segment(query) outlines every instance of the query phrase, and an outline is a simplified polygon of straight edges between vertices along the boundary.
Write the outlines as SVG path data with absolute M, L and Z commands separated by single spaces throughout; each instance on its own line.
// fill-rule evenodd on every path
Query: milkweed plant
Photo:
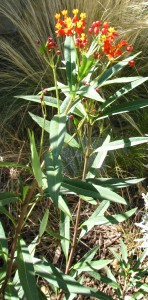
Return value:
M 34 132 L 29 130 L 31 161 L 26 165 L 9 162 L 0 162 L 1 167 L 13 167 L 27 173 L 32 180 L 30 186 L 21 180 L 19 186 L 19 191 L 0 192 L 0 211 L 12 223 L 14 235 L 8 243 L 4 223 L 0 222 L 0 253 L 2 264 L 0 271 L 0 293 L 1 299 L 23 299 L 32 300 L 47 299 L 40 287 L 40 280 L 44 280 L 49 285 L 57 300 L 63 299 L 67 300 L 78 299 L 79 295 L 97 299 L 113 299 L 112 297 L 99 290 L 84 285 L 84 274 L 89 273 L 89 277 L 94 277 L 99 281 L 110 285 L 118 291 L 119 299 L 124 299 L 124 295 L 120 291 L 120 287 L 115 284 L 114 278 L 107 273 L 106 277 L 101 275 L 101 269 L 106 267 L 111 263 L 112 259 L 95 259 L 99 247 L 94 245 L 78 262 L 74 261 L 78 245 L 85 234 L 92 230 L 95 225 L 109 226 L 123 222 L 135 214 L 136 208 L 131 209 L 128 200 L 123 198 L 118 191 L 122 188 L 137 184 L 144 178 L 102 178 L 100 170 L 105 161 L 106 156 L 112 151 L 134 146 L 148 142 L 148 136 L 125 137 L 119 140 L 114 140 L 110 120 L 112 116 L 121 115 L 148 106 L 148 99 L 130 99 L 124 102 L 124 95 L 145 82 L 148 78 L 139 76 L 129 77 L 120 77 L 122 68 L 134 68 L 137 58 L 142 52 L 134 54 L 133 46 L 123 39 L 113 26 L 106 21 L 96 20 L 88 27 L 85 13 L 73 8 L 71 17 L 66 9 L 55 15 L 55 29 L 53 36 L 49 36 L 43 45 L 38 39 L 36 44 L 47 65 L 49 72 L 53 73 L 54 87 L 44 87 L 37 95 L 17 96 L 16 98 L 34 102 L 41 107 L 42 117 L 29 112 L 30 116 L 41 128 L 41 134 L 39 146 Z M 22 234 L 35 205 L 44 198 L 48 200 L 53 206 L 58 218 L 58 228 L 50 228 L 50 221 L 51 217 L 48 207 L 45 211 L 40 222 L 38 233 L 34 240 L 29 245 Z M 60 243 L 65 263 L 65 271 L 45 258 L 38 258 L 36 252 L 36 247 L 42 240 L 44 233 L 54 236 Z M 80 151 L 83 158 L 83 167 L 79 176 L 72 175 L 68 176 L 64 169 L 64 163 L 62 157 L 70 155 L 68 149 L 72 149 L 75 156 Z M 127 210 L 120 214 L 112 214 L 107 212 L 111 204 L 117 203 L 126 206 Z M 9 211 L 8 203 L 19 202 L 19 213 L 16 217 Z M 83 212 L 86 203 L 90 205 L 92 214 L 86 216 Z M 113 84 L 117 91 L 110 95 L 107 91 Z M 75 206 L 74 211 L 69 202 L 70 196 L 74 197 Z M 65 81 L 60 83 L 59 78 L 60 71 L 64 74 Z M 94 128 L 98 128 L 94 144 L 92 140 Z M 146 287 L 141 285 L 142 295 L 146 294 Z M 47 133 L 49 137 L 47 142 Z

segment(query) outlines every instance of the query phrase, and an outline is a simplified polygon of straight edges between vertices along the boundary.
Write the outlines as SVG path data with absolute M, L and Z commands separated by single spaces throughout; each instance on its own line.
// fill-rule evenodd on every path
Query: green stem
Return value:
M 70 268 L 72 263 L 75 250 L 77 243 L 77 239 L 78 231 L 80 216 L 81 211 L 82 199 L 79 197 L 77 213 L 75 225 L 72 246 L 68 261 L 67 266 L 66 264 L 66 269 L 65 274 L 68 274 Z M 82 180 L 85 180 L 87 174 L 88 168 L 89 159 L 90 155 L 91 138 L 92 132 L 92 127 L 89 123 L 87 124 L 88 130 L 88 139 L 87 143 L 85 156 L 84 163 L 82 178 Z
M 60 107 L 59 94 L 57 80 L 56 67 L 54 64 L 52 67 L 54 79 L 55 88 L 56 94 L 57 104 L 58 112 L 59 117 L 60 115 Z
M 44 119 L 43 124 L 41 136 L 40 145 L 39 158 L 41 158 L 43 143 L 44 137 L 45 127 L 46 115 L 47 117 L 46 110 L 46 106 L 43 100 L 41 104 L 42 108 L 42 114 Z
M 70 253 L 66 267 L 65 274 L 68 274 L 71 266 L 72 264 L 73 259 L 75 251 L 77 244 L 77 240 L 79 224 L 80 216 L 81 212 L 82 200 L 79 196 L 78 206 L 74 231 L 73 239 Z M 87 124 L 88 134 L 88 138 L 85 155 L 83 171 L 82 178 L 82 180 L 85 180 L 87 174 L 88 168 L 89 159 L 90 155 L 91 140 L 92 132 L 92 127 L 90 123 Z M 63 291 L 61 290 L 58 296 L 57 300 L 61 300 L 63 295 Z

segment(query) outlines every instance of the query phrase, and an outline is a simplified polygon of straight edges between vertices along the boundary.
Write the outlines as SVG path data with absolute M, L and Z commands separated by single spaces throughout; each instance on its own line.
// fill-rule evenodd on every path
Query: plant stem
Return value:
M 60 107 L 59 94 L 57 80 L 56 67 L 54 64 L 52 67 L 54 79 L 55 88 L 57 101 L 58 114 L 60 117 Z
M 44 119 L 43 124 L 41 136 L 40 145 L 39 158 L 41 158 L 43 144 L 44 136 L 45 128 L 46 114 L 46 106 L 44 102 L 41 103 L 42 109 L 42 114 Z
M 14 238 L 12 244 L 11 250 L 7 267 L 7 270 L 5 279 L 0 290 L 0 296 L 2 296 L 3 294 L 3 298 L 4 300 L 4 295 L 6 287 L 9 279 L 10 279 L 12 271 L 14 256 L 14 254 L 16 250 L 18 238 L 20 236 L 23 225 L 24 220 L 27 210 L 29 204 L 31 200 L 35 189 L 37 184 L 35 178 L 32 184 L 31 188 L 28 193 L 22 207 L 22 209 L 19 217 L 17 226 L 15 230 Z
M 68 274 L 72 263 L 75 251 L 77 244 L 78 229 L 79 225 L 80 215 L 81 213 L 82 199 L 79 197 L 77 213 L 76 218 L 74 229 L 74 232 L 72 244 L 70 253 L 66 267 L 65 274 Z M 89 159 L 90 155 L 91 140 L 92 132 L 92 127 L 90 123 L 87 124 L 88 134 L 88 138 L 85 155 L 84 164 L 83 172 L 82 176 L 82 180 L 85 180 L 87 174 L 88 168 Z M 63 295 L 63 292 L 61 291 L 58 296 L 57 300 L 61 300 Z

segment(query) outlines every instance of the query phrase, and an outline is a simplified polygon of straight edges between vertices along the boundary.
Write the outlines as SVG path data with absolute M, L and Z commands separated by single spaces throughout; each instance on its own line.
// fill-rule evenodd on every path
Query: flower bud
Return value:
M 130 60 L 132 61 L 128 61 L 130 62 L 128 63 L 130 67 L 134 67 L 135 65 L 135 61 L 134 60 Z

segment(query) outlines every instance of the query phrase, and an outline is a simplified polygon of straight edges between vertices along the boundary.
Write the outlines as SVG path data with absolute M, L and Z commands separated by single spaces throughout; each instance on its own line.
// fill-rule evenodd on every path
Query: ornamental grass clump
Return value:
M 111 26 L 110 22 L 97 20 L 92 23 L 90 27 L 86 28 L 87 21 L 85 12 L 80 12 L 76 7 L 70 15 L 66 9 L 55 14 L 56 22 L 54 32 L 43 43 L 39 38 L 36 43 L 41 56 L 47 66 L 54 81 L 54 87 L 47 86 L 35 95 L 23 95 L 16 96 L 17 101 L 21 99 L 34 102 L 41 110 L 41 114 L 37 115 L 29 112 L 30 116 L 41 129 L 40 141 L 38 147 L 36 135 L 32 130 L 28 129 L 31 157 L 26 165 L 9 162 L 0 162 L 1 167 L 13 167 L 23 170 L 23 176 L 19 180 L 19 184 L 16 190 L 0 192 L 1 211 L 12 223 L 14 227 L 14 235 L 11 239 L 11 246 L 7 242 L 7 234 L 4 229 L 4 224 L 0 222 L 1 240 L 1 258 L 3 263 L 1 271 L 0 294 L 2 299 L 8 299 L 12 296 L 17 299 L 25 298 L 31 300 L 46 299 L 40 288 L 40 280 L 46 281 L 49 285 L 57 300 L 64 299 L 73 299 L 79 295 L 108 300 L 113 298 L 102 291 L 85 286 L 83 274 L 87 273 L 91 276 L 95 275 L 99 281 L 100 270 L 111 263 L 112 259 L 97 259 L 96 255 L 99 250 L 99 246 L 94 246 L 82 257 L 76 263 L 75 256 L 78 246 L 84 236 L 95 226 L 108 226 L 125 221 L 135 213 L 137 209 L 131 207 L 127 200 L 118 193 L 119 189 L 141 182 L 144 178 L 114 178 L 102 177 L 100 170 L 107 156 L 112 151 L 147 143 L 148 137 L 144 136 L 125 137 L 119 140 L 114 139 L 109 121 L 112 116 L 119 115 L 139 109 L 147 107 L 148 103 L 146 99 L 141 99 L 125 102 L 123 96 L 145 82 L 148 78 L 140 76 L 121 77 L 119 72 L 124 68 L 130 68 L 135 66 L 137 57 L 141 55 L 141 52 L 135 54 L 132 45 L 120 37 L 119 33 Z M 23 238 L 23 229 L 28 223 L 35 207 L 43 198 L 53 208 L 58 220 L 58 227 L 53 229 L 50 223 L 52 216 L 48 206 L 41 217 L 37 235 L 29 242 Z M 64 266 L 56 266 L 48 259 L 38 257 L 37 248 L 43 239 L 45 233 L 59 240 Z M 79 151 L 83 158 L 82 162 L 83 166 L 81 172 L 77 178 L 73 173 L 69 178 L 64 171 L 64 164 L 62 159 L 68 148 L 72 148 L 75 154 Z M 115 203 L 129 206 L 123 213 L 111 215 L 108 210 L 110 205 Z M 14 202 L 18 202 L 18 214 L 12 215 L 4 206 Z M 81 217 L 85 203 L 93 207 L 90 214 Z M 108 97 L 106 91 L 111 84 L 116 84 L 116 91 Z M 96 126 L 99 130 L 96 139 L 96 143 L 92 143 L 93 131 Z M 109 281 L 104 275 L 100 280 L 114 285 L 114 280 Z M 58 78 L 59 68 L 63 74 L 64 81 L 60 82 Z M 70 203 L 69 198 L 74 197 L 74 208 Z M 52 108 L 53 115 L 49 114 L 48 107 Z M 56 33 L 58 40 L 53 39 Z M 65 49 L 62 51 L 61 43 Z M 118 88 L 118 84 L 123 86 Z

